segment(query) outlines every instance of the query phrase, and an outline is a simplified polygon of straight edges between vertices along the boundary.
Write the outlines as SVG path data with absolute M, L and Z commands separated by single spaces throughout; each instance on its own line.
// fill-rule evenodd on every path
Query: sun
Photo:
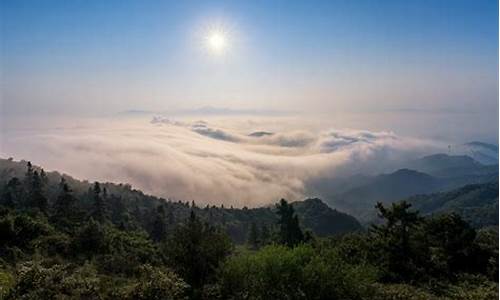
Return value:
M 227 49 L 228 45 L 228 38 L 226 33 L 220 30 L 216 30 L 218 31 L 212 31 L 207 35 L 206 40 L 206 45 L 209 50 L 214 54 L 215 54 L 219 55 L 224 53 Z

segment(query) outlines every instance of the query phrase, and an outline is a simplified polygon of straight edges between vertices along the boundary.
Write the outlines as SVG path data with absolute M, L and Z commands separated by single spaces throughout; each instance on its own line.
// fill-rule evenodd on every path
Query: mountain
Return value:
M 461 151 L 470 156 L 481 163 L 487 165 L 498 164 L 499 158 L 499 150 L 497 145 L 482 142 L 474 141 L 459 146 L 457 151 Z
M 163 204 L 167 221 L 173 228 L 175 224 L 185 222 L 192 210 L 202 220 L 216 226 L 223 228 L 236 243 L 245 243 L 252 222 L 260 227 L 265 226 L 272 229 L 276 226 L 278 220 L 274 207 L 246 208 L 227 208 L 207 205 L 203 207 L 199 207 L 193 202 L 172 201 L 145 194 L 141 191 L 134 189 L 128 184 L 108 183 L 100 183 L 101 188 L 107 190 L 106 204 L 111 221 L 115 224 L 142 228 L 150 231 L 156 215 L 157 207 Z M 353 217 L 329 207 L 319 199 L 307 199 L 307 200 L 292 203 L 304 228 L 309 229 L 319 236 L 333 235 L 362 229 L 360 223 Z M 57 172 L 46 172 L 47 184 L 43 192 L 49 201 L 49 207 L 54 204 L 59 192 L 59 184 L 62 177 L 66 180 L 78 202 L 79 209 L 87 212 L 92 209 L 93 197 L 92 190 L 93 184 L 86 181 L 81 181 Z M 16 162 L 11 159 L 0 159 L 0 205 L 5 199 L 9 180 L 16 177 L 22 180 L 26 171 L 27 161 Z M 40 167 L 35 166 L 34 170 L 42 171 Z M 23 202 L 20 198 L 18 202 Z
M 499 193 L 499 188 L 498 181 L 489 183 L 469 185 L 447 192 L 436 193 L 427 195 L 419 195 L 408 198 L 407 201 L 412 203 L 413 207 L 417 209 L 423 214 L 456 213 L 460 215 L 467 221 L 474 226 L 479 227 L 498 225 Z
M 469 184 L 481 184 L 489 182 L 498 182 L 498 165 L 485 165 L 466 155 L 449 155 L 440 153 L 423 157 L 403 164 L 404 168 L 388 174 L 383 174 L 376 176 L 356 176 L 338 180 L 329 184 L 329 193 L 325 197 L 330 205 L 354 216 L 365 223 L 373 220 L 375 215 L 374 206 L 377 202 L 388 203 L 419 194 L 426 194 L 449 191 Z M 321 181 L 322 186 L 327 185 Z
M 395 172 L 376 176 L 363 185 L 351 189 L 345 192 L 332 196 L 329 203 L 334 207 L 353 215 L 362 220 L 366 219 L 374 209 L 375 202 L 389 203 L 412 195 L 431 192 L 439 190 L 441 183 L 439 179 L 424 173 L 407 169 L 400 169 Z
M 321 200 L 317 198 L 312 198 L 297 202 L 293 202 L 292 204 L 303 226 L 313 231 L 317 236 L 325 236 L 349 232 L 355 230 L 361 230 L 362 226 L 354 217 L 331 208 Z M 331 220 L 337 220 L 334 222 Z
M 408 168 L 429 174 L 436 177 L 443 178 L 454 178 L 467 177 L 490 176 L 498 173 L 498 166 L 494 165 L 484 165 L 470 157 L 471 156 L 461 155 L 433 154 L 435 155 L 426 156 L 416 160 L 407 163 Z

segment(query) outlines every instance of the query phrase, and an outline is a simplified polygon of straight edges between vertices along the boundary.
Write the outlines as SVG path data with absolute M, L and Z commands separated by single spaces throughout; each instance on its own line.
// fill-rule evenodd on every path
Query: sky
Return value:
M 49 1 L 1 1 L 1 43 L 2 97 L 4 114 L 86 114 L 111 113 L 124 110 L 171 110 L 209 106 L 234 108 L 321 112 L 435 111 L 451 113 L 475 112 L 498 114 L 498 1 L 125 1 Z M 226 31 L 229 48 L 223 56 L 214 57 L 205 50 L 204 39 L 212 27 Z
M 282 197 L 294 200 L 320 194 L 322 183 L 350 175 L 390 172 L 421 156 L 439 152 L 468 153 L 462 144 L 473 140 L 498 144 L 498 1 L 433 1 L 165 1 L 25 0 L 0 2 L 0 157 L 30 160 L 48 170 L 59 170 L 81 179 L 130 183 L 148 193 L 203 203 L 257 206 L 271 203 Z

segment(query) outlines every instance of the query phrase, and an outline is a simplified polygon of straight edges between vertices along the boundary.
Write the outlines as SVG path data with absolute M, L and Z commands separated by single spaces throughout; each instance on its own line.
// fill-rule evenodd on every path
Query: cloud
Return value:
M 188 120 L 176 121 L 158 117 L 149 122 L 145 120 L 132 122 L 125 119 L 87 123 L 83 126 L 59 126 L 48 129 L 7 132 L 2 155 L 31 160 L 50 170 L 59 170 L 81 179 L 130 183 L 135 187 L 155 195 L 188 201 L 193 200 L 201 204 L 207 203 L 240 206 L 257 206 L 269 204 L 282 197 L 295 200 L 308 196 L 309 186 L 317 180 L 351 175 L 357 172 L 377 172 L 389 167 L 396 162 L 416 156 L 436 148 L 435 142 L 400 137 L 390 132 L 377 132 L 354 130 L 287 130 L 287 124 L 278 129 L 276 118 L 248 122 L 239 120 Z M 271 127 L 272 134 L 248 136 L 257 129 Z

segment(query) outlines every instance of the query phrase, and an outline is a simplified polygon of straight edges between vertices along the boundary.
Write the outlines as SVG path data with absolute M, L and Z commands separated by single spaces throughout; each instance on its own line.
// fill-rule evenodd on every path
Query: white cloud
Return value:
M 112 122 L 102 121 L 75 127 L 65 126 L 54 129 L 43 129 L 27 131 L 12 131 L 6 134 L 8 142 L 4 143 L 3 155 L 30 160 L 51 170 L 59 170 L 83 179 L 131 183 L 135 187 L 156 195 L 185 200 L 195 200 L 199 203 L 208 203 L 241 206 L 255 206 L 268 204 L 282 197 L 294 200 L 307 196 L 308 185 L 316 179 L 332 178 L 349 175 L 358 172 L 375 172 L 388 168 L 397 162 L 434 150 L 437 145 L 433 142 L 400 137 L 391 132 L 375 132 L 355 130 L 299 130 L 291 129 L 285 124 L 280 128 L 278 119 L 240 120 L 229 119 L 202 121 L 181 120 L 175 121 L 156 117 L 153 122 L 119 119 Z M 249 136 L 250 132 L 268 128 L 273 133 L 260 136 Z

